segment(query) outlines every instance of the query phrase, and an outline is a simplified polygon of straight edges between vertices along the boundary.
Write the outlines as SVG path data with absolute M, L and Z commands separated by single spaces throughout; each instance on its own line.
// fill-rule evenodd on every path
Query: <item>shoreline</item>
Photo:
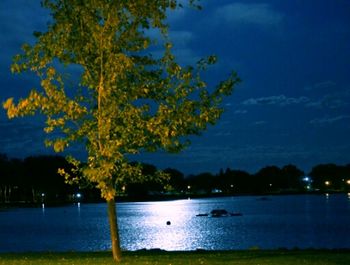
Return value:
M 260 197 L 264 200 L 266 196 L 276 196 L 305 195 L 344 194 L 350 195 L 350 192 L 341 191 L 343 192 L 335 191 L 313 191 L 311 192 L 291 192 L 269 193 L 256 193 L 218 194 L 209 194 L 204 195 L 198 194 L 174 195 L 152 195 L 140 197 L 120 196 L 116 198 L 116 203 L 133 202 L 144 202 L 167 201 L 175 200 L 196 199 L 215 198 L 236 197 L 251 196 Z M 95 203 L 105 203 L 105 201 L 101 199 L 102 200 L 92 200 L 70 201 L 59 201 L 39 202 L 35 203 L 31 202 L 0 202 L 0 210 L 4 209 L 19 208 L 40 208 L 44 203 L 46 207 L 57 207 L 64 206 L 76 203 L 82 203 L 86 204 Z

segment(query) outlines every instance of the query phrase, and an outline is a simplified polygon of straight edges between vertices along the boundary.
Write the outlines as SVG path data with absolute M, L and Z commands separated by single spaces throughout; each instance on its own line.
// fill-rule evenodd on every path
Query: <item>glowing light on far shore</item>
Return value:
M 325 185 L 328 186 L 332 183 L 329 181 L 325 181 Z

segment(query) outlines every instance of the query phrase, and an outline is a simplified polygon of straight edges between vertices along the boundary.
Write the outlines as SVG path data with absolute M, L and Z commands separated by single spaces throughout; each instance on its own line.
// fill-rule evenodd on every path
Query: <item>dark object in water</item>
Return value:
M 269 198 L 265 197 L 261 197 L 256 200 L 265 201 L 271 200 Z
M 229 213 L 224 209 L 214 209 L 216 210 L 212 210 L 211 213 L 210 213 L 212 217 L 220 217 L 229 216 Z
M 198 214 L 195 216 L 200 217 L 206 217 L 210 215 L 206 213 L 204 214 Z
M 242 216 L 243 214 L 238 212 L 236 213 L 230 213 L 230 216 Z
M 214 217 L 223 217 L 238 216 L 242 216 L 242 213 L 236 212 L 238 213 L 230 213 L 228 212 L 224 209 L 215 209 L 211 211 L 210 214 L 206 213 L 202 214 L 198 214 L 195 216 L 200 217 L 209 217 L 207 216 Z

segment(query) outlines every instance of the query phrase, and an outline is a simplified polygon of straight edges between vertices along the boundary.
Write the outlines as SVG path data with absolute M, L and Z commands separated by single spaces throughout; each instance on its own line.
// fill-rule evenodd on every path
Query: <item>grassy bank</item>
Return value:
M 254 265 L 258 264 L 261 265 L 321 265 L 350 264 L 350 250 L 307 250 L 285 251 L 281 250 L 271 251 L 266 251 L 259 250 L 255 251 L 239 251 L 217 252 L 204 251 L 202 252 L 157 252 L 149 251 L 127 252 L 124 253 L 122 265 L 137 265 L 141 264 L 158 265 L 202 265 L 206 264 L 211 265 L 219 264 Z M 103 265 L 110 265 L 114 264 L 110 252 L 82 253 L 71 252 L 73 253 L 37 253 L 15 254 L 0 254 L 0 265 Z

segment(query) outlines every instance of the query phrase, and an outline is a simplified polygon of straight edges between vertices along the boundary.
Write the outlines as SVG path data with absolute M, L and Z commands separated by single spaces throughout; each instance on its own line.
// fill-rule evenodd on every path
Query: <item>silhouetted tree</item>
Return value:
M 197 175 L 191 175 L 187 178 L 188 186 L 190 186 L 190 192 L 205 193 L 210 193 L 214 186 L 215 180 L 214 175 L 208 172 L 204 172 L 206 173 L 201 173 Z
M 297 190 L 303 190 L 302 177 L 305 175 L 304 172 L 299 169 L 294 165 L 285 165 L 281 170 L 281 175 L 282 179 L 280 184 L 280 188 L 284 189 Z
M 252 188 L 252 178 L 250 174 L 244 171 L 240 170 L 232 170 L 228 168 L 225 172 L 222 169 L 217 177 L 217 185 L 223 192 L 228 194 L 237 193 L 244 193 L 251 192 Z
M 9 200 L 9 193 L 10 185 L 12 184 L 10 180 L 10 168 L 9 161 L 7 155 L 3 154 L 0 154 L 0 201 L 4 202 L 8 202 Z
M 63 168 L 68 171 L 70 166 L 64 158 L 59 156 L 36 156 L 34 157 L 29 157 L 24 160 L 24 176 L 23 180 L 26 186 L 30 188 L 33 202 L 38 202 L 42 200 L 47 201 L 54 201 L 63 200 L 63 199 L 69 191 L 73 190 L 73 187 L 70 187 L 65 183 L 64 178 L 58 172 L 59 168 Z
M 309 174 L 311 177 L 312 175 L 314 188 L 322 190 L 339 190 L 337 191 L 343 190 L 347 188 L 347 180 L 350 179 L 349 166 L 340 166 L 333 164 L 321 164 L 314 166 Z
M 278 191 L 280 186 L 281 186 L 282 180 L 282 173 L 280 168 L 276 166 L 268 166 L 259 170 L 255 175 L 253 180 L 254 190 L 257 192 L 267 192 Z
M 184 174 L 178 170 L 172 168 L 168 168 L 164 170 L 164 174 L 165 173 L 169 175 L 169 179 L 168 182 L 172 189 L 173 189 L 177 192 L 185 191 L 186 189 L 186 185 L 184 177 Z

